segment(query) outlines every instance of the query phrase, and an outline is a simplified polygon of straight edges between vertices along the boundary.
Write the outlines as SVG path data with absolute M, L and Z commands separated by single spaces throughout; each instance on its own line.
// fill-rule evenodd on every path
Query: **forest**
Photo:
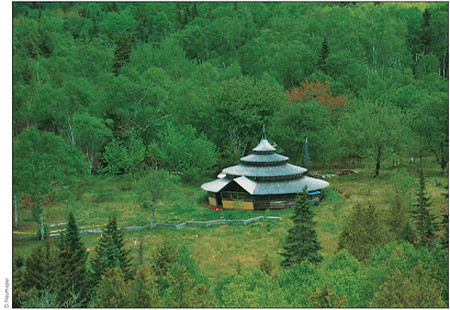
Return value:
M 13 307 L 128 307 L 229 307 L 236 308 L 373 307 L 449 307 L 448 205 L 449 117 L 449 4 L 445 2 L 12 2 L 12 137 Z M 295 165 L 304 165 L 304 140 L 308 137 L 310 170 L 330 175 L 343 168 L 353 168 L 360 173 L 331 178 L 320 205 L 314 208 L 300 194 L 295 207 L 286 210 L 250 212 L 244 210 L 212 212 L 200 184 L 214 179 L 224 167 L 237 164 L 260 141 L 264 122 L 268 140 Z M 170 224 L 192 220 L 239 219 L 261 216 L 280 216 L 283 221 L 177 230 L 155 229 L 142 232 L 124 232 L 121 227 L 147 225 L 150 218 Z M 103 228 L 102 235 L 83 235 L 80 230 Z M 49 237 L 56 228 L 60 233 L 57 239 Z M 34 236 L 36 240 L 20 241 L 23 236 Z

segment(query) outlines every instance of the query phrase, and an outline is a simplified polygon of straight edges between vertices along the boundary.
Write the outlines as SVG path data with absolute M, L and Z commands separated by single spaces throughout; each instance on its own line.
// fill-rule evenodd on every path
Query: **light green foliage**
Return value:
M 241 79 L 233 79 L 222 82 L 212 95 L 210 103 L 212 107 L 206 121 L 211 125 L 208 134 L 219 150 L 224 155 L 227 162 L 236 162 L 241 157 L 249 152 L 255 143 L 261 139 L 263 121 L 267 121 L 273 114 L 284 100 L 282 96 L 282 91 L 278 86 L 274 86 L 265 81 L 254 81 L 247 78 Z M 270 131 L 268 135 L 270 138 Z
M 83 113 L 79 114 L 73 114 L 73 133 L 74 139 L 73 143 L 78 146 L 85 151 L 86 156 L 86 160 L 90 163 L 90 171 L 92 171 L 92 167 L 95 155 L 101 147 L 103 147 L 107 140 L 113 136 L 111 130 L 105 125 L 105 121 L 96 117 L 92 116 L 87 113 Z
M 391 173 L 391 178 L 392 190 L 387 190 L 386 194 L 390 203 L 386 223 L 394 236 L 399 240 L 405 240 L 409 238 L 405 238 L 409 233 L 408 225 L 410 225 L 410 216 L 411 206 L 413 199 L 414 189 L 418 186 L 416 181 L 405 169 L 394 169 Z
M 262 255 L 267 252 L 275 264 L 282 260 L 276 254 L 287 231 L 287 223 L 254 225 L 254 230 L 237 230 L 221 227 L 203 239 L 189 240 L 190 228 L 175 232 L 198 260 L 198 266 L 218 282 L 211 300 L 208 286 L 195 270 L 192 258 L 185 265 L 169 250 L 162 254 L 154 272 L 159 293 L 171 290 L 177 297 L 176 305 L 190 306 L 310 307 L 309 297 L 316 292 L 316 303 L 320 296 L 348 297 L 345 306 L 369 308 L 371 300 L 386 306 L 391 291 L 420 296 L 417 289 L 435 296 L 433 279 L 442 283 L 442 300 L 448 303 L 448 251 L 436 247 L 431 254 L 408 244 L 381 246 L 358 269 L 353 258 L 344 252 L 333 255 L 342 226 L 342 219 L 357 202 L 365 204 L 368 193 L 376 211 L 362 210 L 363 219 L 350 218 L 340 244 L 354 255 L 368 257 L 372 247 L 394 239 L 411 242 L 415 239 L 413 221 L 405 217 L 414 200 L 410 176 L 401 172 L 386 176 L 392 165 L 404 168 L 411 157 L 440 167 L 443 175 L 448 169 L 448 3 L 338 3 L 244 2 L 230 3 L 208 2 L 185 3 L 165 2 L 14 2 L 12 14 L 13 92 L 13 189 L 18 198 L 18 206 L 45 203 L 46 221 L 64 222 L 67 214 L 64 208 L 86 211 L 86 227 L 97 227 L 113 210 L 126 213 L 124 226 L 148 225 L 148 211 L 135 204 L 158 199 L 158 218 L 168 223 L 196 219 L 218 219 L 228 213 L 213 213 L 204 207 L 205 195 L 193 179 L 239 162 L 239 158 L 248 154 L 261 138 L 262 121 L 267 123 L 267 136 L 295 164 L 302 164 L 304 137 L 309 137 L 311 171 L 356 164 L 361 167 L 360 174 L 334 180 L 331 185 L 344 188 L 351 201 L 333 204 L 333 196 L 326 197 L 317 217 L 325 261 L 314 266 L 305 262 L 269 276 L 259 271 L 246 275 L 249 265 L 256 269 L 260 260 L 269 264 Z M 286 93 L 307 81 L 328 81 L 333 94 L 351 98 L 352 105 L 331 114 L 310 102 L 288 106 Z M 109 306 L 135 305 L 136 300 L 160 306 L 165 305 L 144 282 L 152 283 L 152 275 L 144 270 L 140 275 L 141 294 L 133 295 L 133 289 L 123 288 L 131 297 L 119 294 L 116 284 L 122 285 L 121 275 L 110 273 L 117 281 L 103 284 L 102 303 Z M 23 307 L 77 306 L 77 296 L 71 295 L 69 303 L 60 304 L 57 291 L 50 286 L 31 289 L 32 277 L 42 280 L 42 272 L 33 273 L 22 266 L 24 278 Z M 434 211 L 446 208 L 440 187 L 430 187 Z M 63 199 L 62 186 L 73 185 L 76 179 L 80 185 L 77 200 Z M 106 170 L 94 171 L 122 177 L 94 176 L 83 177 L 96 163 L 97 158 Z M 183 173 L 185 183 L 180 186 L 160 168 Z M 14 234 L 36 233 L 36 224 L 24 222 Z M 366 186 L 367 164 L 373 165 L 380 176 Z M 31 259 L 44 273 L 50 271 L 38 257 L 47 255 L 42 250 Z M 223 278 L 222 274 L 235 272 L 238 258 L 241 275 Z M 31 208 L 21 208 L 22 219 L 31 217 Z M 230 243 L 228 237 L 247 243 L 248 248 Z M 429 170 L 426 178 L 446 179 Z M 13 246 L 29 252 L 29 246 L 19 242 Z M 96 237 L 90 236 L 85 246 L 94 247 Z M 250 217 L 239 211 L 229 215 L 236 218 Z M 253 248 L 270 240 L 264 251 Z M 169 191 L 175 183 L 177 196 L 171 197 Z M 117 251 L 110 250 L 108 256 L 117 258 Z M 438 304 L 401 303 L 409 306 Z M 395 267 L 400 273 L 389 278 Z M 237 251 L 238 257 L 230 257 L 230 251 Z M 401 286 L 401 276 L 410 284 Z M 418 269 L 420 259 L 423 264 L 423 272 Z M 284 218 L 283 211 L 272 211 Z M 426 283 L 420 288 L 420 276 Z M 124 276 L 132 283 L 134 276 Z M 114 302 L 108 298 L 118 293 Z
M 221 307 L 240 308 L 249 308 L 262 307 L 262 306 L 270 308 L 287 307 L 288 305 L 284 297 L 283 290 L 266 274 L 258 270 L 251 273 L 246 273 L 242 276 L 235 276 L 228 279 L 228 283 L 222 284 L 217 306 Z
M 342 250 L 330 258 L 323 267 L 324 278 L 326 279 L 325 283 L 320 292 L 324 293 L 326 289 L 331 290 L 336 294 L 334 304 L 335 307 L 342 307 L 342 306 L 354 308 L 364 307 L 364 303 L 362 299 L 362 291 L 361 282 L 364 274 L 364 270 L 359 261 L 346 250 Z
M 328 164 L 338 153 L 339 147 L 336 142 L 338 141 L 336 131 L 332 128 L 330 114 L 325 107 L 313 101 L 303 103 L 295 103 L 283 105 L 274 115 L 269 138 L 275 140 L 284 154 L 288 154 L 293 162 L 303 163 L 304 146 L 306 136 L 308 139 L 309 151 L 311 163 L 324 163 Z
M 163 167 L 172 172 L 179 172 L 185 177 L 189 179 L 203 175 L 211 171 L 212 167 L 216 164 L 217 158 L 216 149 L 213 143 L 209 141 L 203 133 L 198 135 L 197 131 L 192 126 L 188 125 L 183 127 L 179 126 L 174 126 L 169 123 L 166 128 L 161 131 L 159 135 L 159 142 L 152 143 L 149 148 L 156 154 L 156 157 Z
M 265 253 L 263 257 L 261 259 L 258 266 L 260 270 L 267 274 L 267 275 L 271 276 L 274 271 L 274 269 L 275 267 L 273 262 L 269 257 L 268 253 Z
M 304 308 L 310 306 L 310 303 L 308 297 L 319 288 L 323 282 L 323 276 L 319 273 L 314 264 L 305 261 L 298 265 L 294 265 L 288 270 L 281 271 L 279 283 L 289 307 L 300 308 Z
M 389 103 L 371 102 L 362 102 L 355 106 L 354 112 L 346 116 L 353 119 L 351 121 L 352 126 L 343 127 L 346 129 L 344 136 L 347 141 L 351 141 L 354 134 L 358 138 L 357 141 L 362 144 L 363 152 L 375 160 L 375 176 L 379 175 L 382 160 L 397 154 L 407 145 L 406 142 L 410 133 L 406 123 L 404 117 L 396 107 Z M 363 136 L 365 140 L 361 140 Z
M 416 250 L 412 244 L 396 242 L 381 246 L 375 248 L 370 259 L 367 262 L 366 276 L 362 283 L 362 287 L 361 291 L 365 295 L 364 300 L 367 302 L 373 299 L 376 293 L 379 292 L 380 297 L 387 293 L 389 285 L 394 285 L 394 281 L 401 281 L 397 278 L 392 276 L 392 272 L 396 267 L 402 275 L 397 277 L 410 281 L 410 286 L 404 285 L 400 286 L 399 289 L 412 290 L 411 294 L 416 295 L 413 299 L 402 302 L 408 302 L 409 307 L 430 307 L 425 304 L 433 304 L 436 306 L 443 300 L 448 301 L 448 295 L 444 295 L 448 290 L 448 279 L 446 273 L 448 269 L 448 263 L 443 263 L 448 257 L 448 252 L 445 250 L 436 249 L 431 252 L 425 247 Z M 435 296 L 434 300 L 426 300 L 427 293 L 430 296 Z M 382 305 L 374 304 L 375 307 L 383 307 Z M 370 306 L 366 303 L 365 307 Z
M 24 195 L 31 197 L 37 205 L 34 216 L 37 221 L 42 211 L 42 204 L 44 200 L 52 191 L 56 191 L 60 187 L 73 184 L 77 178 L 85 174 L 87 170 L 82 159 L 82 155 L 80 151 L 69 147 L 60 136 L 56 136 L 50 133 L 44 133 L 41 135 L 35 128 L 31 128 L 24 131 L 14 140 L 13 147 L 13 192 L 20 197 Z
M 116 175 L 138 171 L 143 162 L 145 154 L 145 147 L 141 139 L 130 136 L 127 142 L 123 142 L 115 138 L 105 146 L 105 151 L 103 154 L 103 158 L 106 164 L 101 170 L 111 175 Z
M 323 308 L 341 308 L 345 307 L 348 300 L 347 296 L 343 296 L 342 298 L 334 292 L 329 290 L 330 288 L 326 282 L 321 289 L 317 289 L 314 293 L 310 295 L 309 299 L 311 303 L 314 307 Z
M 370 304 L 371 307 L 387 308 L 410 308 L 417 307 L 424 308 L 443 307 L 443 303 L 440 295 L 441 289 L 438 283 L 430 277 L 429 271 L 423 269 L 422 263 L 419 261 L 417 266 L 410 269 L 407 276 L 401 273 L 399 269 L 395 268 L 392 274 L 388 276 L 385 282 L 380 286 L 378 291 L 375 293 L 373 301 Z
M 171 200 L 179 182 L 179 175 L 169 174 L 169 172 L 164 169 L 152 170 L 154 169 L 149 169 L 140 179 L 133 182 L 133 188 L 135 188 L 137 192 L 137 200 L 138 204 L 142 204 L 144 202 L 148 203 L 152 201 L 167 200 Z

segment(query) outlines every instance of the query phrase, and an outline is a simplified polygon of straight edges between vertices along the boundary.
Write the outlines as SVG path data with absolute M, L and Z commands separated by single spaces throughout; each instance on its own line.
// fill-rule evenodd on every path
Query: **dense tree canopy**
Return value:
M 268 140 L 295 164 L 303 165 L 305 137 L 309 141 L 310 170 L 332 169 L 342 163 L 369 164 L 376 182 L 388 178 L 392 184 L 382 201 L 353 201 L 336 246 L 337 252 L 322 260 L 311 211 L 306 202 L 293 218 L 294 224 L 283 250 L 294 256 L 289 269 L 277 269 L 274 253 L 250 259 L 261 268 L 247 272 L 239 263 L 238 274 L 217 275 L 212 284 L 202 273 L 190 251 L 164 239 L 153 247 L 151 265 L 133 269 L 131 254 L 115 218 L 111 218 L 92 255 L 86 253 L 74 217 L 70 215 L 67 230 L 57 247 L 47 242 L 38 245 L 17 268 L 14 305 L 29 307 L 65 307 L 87 305 L 101 307 L 282 307 L 343 306 L 359 308 L 372 307 L 448 307 L 448 216 L 433 222 L 434 214 L 428 214 L 428 189 L 401 170 L 388 174 L 388 167 L 413 158 L 433 158 L 434 169 L 442 175 L 447 171 L 449 146 L 448 70 L 448 3 L 426 2 L 115 2 L 14 2 L 12 16 L 12 91 L 13 185 L 18 221 L 28 199 L 34 206 L 34 218 L 45 214 L 45 204 L 57 201 L 62 187 L 74 191 L 93 183 L 98 174 L 126 181 L 138 204 L 171 200 L 179 182 L 197 184 L 250 153 L 261 138 L 264 121 Z M 295 230 L 302 225 L 311 235 Z M 83 290 L 91 270 L 93 277 Z M 69 295 L 71 303 L 61 302 Z

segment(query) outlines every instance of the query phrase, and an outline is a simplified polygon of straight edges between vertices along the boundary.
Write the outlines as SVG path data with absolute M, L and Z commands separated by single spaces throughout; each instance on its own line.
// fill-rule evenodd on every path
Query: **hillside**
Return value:
M 64 239 L 13 241 L 14 306 L 31 307 L 313 307 L 448 307 L 448 53 L 448 2 L 422 3 L 171 2 L 13 2 L 13 116 L 13 238 L 40 235 L 43 221 L 47 232 L 68 227 Z M 222 169 L 238 163 L 260 141 L 264 122 L 268 139 L 292 164 L 304 166 L 304 140 L 308 138 L 310 172 L 335 175 L 340 169 L 356 169 L 357 174 L 326 178 L 330 185 L 320 206 L 312 207 L 322 263 L 305 262 L 282 269 L 283 254 L 297 208 L 275 211 L 211 210 L 200 184 L 213 180 Z M 184 222 L 276 216 L 283 220 L 207 227 L 188 227 L 178 230 L 159 228 L 121 234 L 115 227 L 148 226 L 154 208 L 154 223 L 178 224 Z M 112 230 L 101 235 L 79 235 L 79 230 L 107 228 Z

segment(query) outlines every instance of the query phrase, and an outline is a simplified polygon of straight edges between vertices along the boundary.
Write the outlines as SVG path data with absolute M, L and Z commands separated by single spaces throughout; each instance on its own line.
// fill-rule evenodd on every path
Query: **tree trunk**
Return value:
M 69 118 L 68 122 L 70 133 L 71 134 L 72 146 L 74 148 L 76 147 L 76 143 L 74 135 L 74 133 L 73 129 L 71 125 L 70 119 Z
M 15 205 L 15 228 L 17 229 L 19 228 L 18 221 L 18 200 L 16 192 L 14 195 Z
M 91 176 L 92 174 L 93 167 L 94 157 L 94 151 L 92 151 L 90 158 L 90 163 L 89 172 Z
M 381 162 L 381 157 L 382 153 L 381 151 L 381 147 L 378 147 L 376 161 L 376 168 L 374 177 L 378 177 L 379 175 L 380 168 Z
M 44 240 L 45 236 L 44 237 L 45 232 L 44 223 L 43 215 L 42 206 L 41 207 L 41 212 L 40 216 L 41 226 L 40 231 L 41 229 L 41 240 Z

